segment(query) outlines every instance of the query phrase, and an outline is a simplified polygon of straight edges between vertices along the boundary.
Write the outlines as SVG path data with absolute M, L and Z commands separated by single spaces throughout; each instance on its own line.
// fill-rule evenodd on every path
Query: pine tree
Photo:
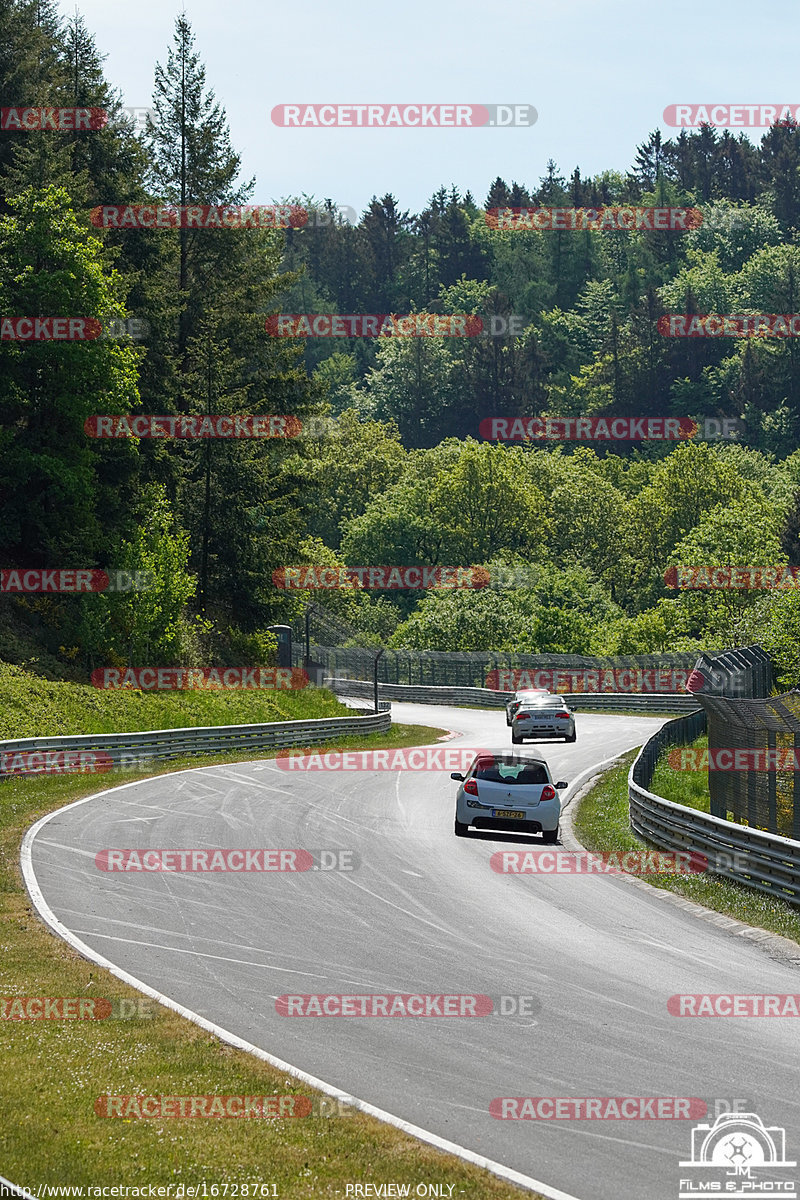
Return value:
M 491 186 L 484 206 L 486 210 L 511 207 L 510 191 L 504 180 L 498 176 L 494 181 Z

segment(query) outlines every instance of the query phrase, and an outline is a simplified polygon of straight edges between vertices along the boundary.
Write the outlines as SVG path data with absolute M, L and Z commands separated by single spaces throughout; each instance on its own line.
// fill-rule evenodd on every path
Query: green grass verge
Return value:
M 173 1185 L 173 1198 L 178 1185 L 218 1187 L 217 1196 L 247 1182 L 250 1197 L 263 1194 L 255 1186 L 274 1185 L 274 1194 L 289 1200 L 344 1196 L 347 1183 L 388 1182 L 411 1185 L 428 1182 L 453 1184 L 453 1197 L 504 1200 L 520 1196 L 520 1189 L 354 1110 L 345 1115 L 277 1120 L 105 1119 L 94 1114 L 94 1100 L 102 1094 L 193 1095 L 316 1095 L 312 1090 L 249 1055 L 229 1047 L 170 1010 L 151 1003 L 152 1016 L 98 1021 L 0 1020 L 0 1173 L 29 1190 L 41 1185 Z M 242 761 L 242 754 L 177 759 L 133 775 L 17 777 L 0 785 L 0 996 L 39 996 L 139 998 L 139 994 L 73 952 L 42 925 L 30 904 L 17 863 L 23 832 L 44 813 L 112 785 L 188 767 Z M 401 747 L 435 742 L 444 731 L 420 726 L 395 726 L 390 733 L 344 739 L 316 749 Z M 269 1047 L 280 1058 L 280 1044 Z
M 706 813 L 710 813 L 710 798 L 707 769 L 677 769 L 669 765 L 669 749 L 660 754 L 649 790 L 655 794 L 671 801 Z M 708 735 L 702 735 L 690 744 L 690 748 L 708 749 Z
M 699 873 L 687 875 L 647 875 L 642 877 L 653 886 L 672 891 L 708 908 L 749 924 L 800 942 L 800 911 L 782 900 L 770 898 L 744 886 L 710 874 Z M 586 848 L 595 853 L 646 849 L 647 845 L 630 830 L 627 779 L 630 766 L 639 751 L 631 751 L 623 757 L 622 764 L 604 773 L 580 803 L 574 822 L 575 834 Z M 697 794 L 698 776 L 704 778 L 704 772 L 676 772 L 661 761 L 651 788 L 653 792 L 681 804 L 683 795 L 696 801 L 691 807 L 702 808 L 702 797 Z M 672 795 L 666 786 L 672 782 Z
M 45 680 L 10 664 L 0 662 L 0 740 L 30 737 L 143 731 L 161 729 L 307 719 L 342 715 L 350 711 L 329 690 L 311 687 L 302 690 L 284 691 L 249 690 L 243 691 L 194 690 L 147 693 L 131 689 L 101 690 L 89 685 Z

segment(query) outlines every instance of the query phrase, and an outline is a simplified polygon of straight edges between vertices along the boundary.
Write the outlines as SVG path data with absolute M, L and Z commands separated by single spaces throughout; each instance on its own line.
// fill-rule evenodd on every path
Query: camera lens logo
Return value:
M 697 1177 L 680 1179 L 679 1200 L 693 1200 L 712 1191 L 735 1197 L 751 1196 L 755 1191 L 779 1195 L 794 1200 L 798 1200 L 795 1180 L 775 1178 L 771 1169 L 793 1167 L 798 1163 L 786 1159 L 784 1128 L 776 1126 L 766 1126 L 756 1113 L 722 1113 L 713 1124 L 701 1123 L 693 1128 L 691 1139 L 691 1159 L 679 1162 L 681 1167 L 705 1169 Z M 766 1179 L 760 1172 L 767 1170 Z

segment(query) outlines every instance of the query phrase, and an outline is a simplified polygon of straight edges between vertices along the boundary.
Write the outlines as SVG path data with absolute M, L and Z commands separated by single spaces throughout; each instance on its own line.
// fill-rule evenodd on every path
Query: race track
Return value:
M 175 1001 L 316 1077 L 428 1130 L 583 1200 L 676 1200 L 693 1121 L 499 1121 L 489 1115 L 490 1100 L 504 1096 L 664 1096 L 745 1099 L 767 1124 L 786 1127 L 788 1150 L 800 1151 L 800 1082 L 797 1019 L 678 1019 L 667 1013 L 667 998 L 679 992 L 800 992 L 800 972 L 760 948 L 638 887 L 608 876 L 506 876 L 489 869 L 491 853 L 530 841 L 518 835 L 453 836 L 454 785 L 447 772 L 286 772 L 265 761 L 187 771 L 122 787 L 64 810 L 41 827 L 32 844 L 32 867 L 44 899 L 58 919 L 93 950 Z M 97 869 L 94 856 L 104 848 L 292 847 L 353 849 L 361 861 L 356 871 L 221 874 L 109 873 Z M 457 1018 L 290 1018 L 275 1014 L 275 997 L 287 993 L 476 993 L 536 996 L 536 1016 Z M 642 741 L 662 723 L 656 718 L 579 714 L 577 743 L 525 746 L 547 758 L 555 778 L 573 779 L 588 767 Z M 510 738 L 502 712 L 394 704 L 393 719 L 458 731 L 457 745 L 509 749 Z

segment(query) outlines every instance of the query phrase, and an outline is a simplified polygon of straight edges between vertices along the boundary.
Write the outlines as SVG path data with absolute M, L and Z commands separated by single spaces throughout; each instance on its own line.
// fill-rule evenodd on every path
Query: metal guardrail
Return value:
M 670 713 L 692 712 L 699 706 L 692 696 L 672 693 L 562 693 L 569 704 L 579 712 L 640 711 L 644 714 L 649 712 Z M 503 708 L 514 693 L 474 687 L 403 685 L 378 683 L 379 696 L 392 700 L 435 704 Z M 372 695 L 374 685 L 365 681 L 331 677 L 326 677 L 324 685 L 340 695 L 368 697 Z
M 102 751 L 116 765 L 122 766 L 141 759 L 165 759 L 184 756 L 228 752 L 245 752 L 328 741 L 343 736 L 377 732 L 388 732 L 391 728 L 391 705 L 384 700 L 377 714 L 241 725 L 187 728 L 129 733 L 97 734 L 54 737 L 42 737 L 0 741 L 0 752 L 15 752 Z
M 700 711 L 667 723 L 643 746 L 629 773 L 628 784 L 631 827 L 636 834 L 662 849 L 695 852 L 708 857 L 709 871 L 746 885 L 766 895 L 800 906 L 800 842 L 734 823 L 672 802 L 649 791 L 659 754 L 668 746 L 685 745 L 695 740 L 706 728 L 705 712 Z

